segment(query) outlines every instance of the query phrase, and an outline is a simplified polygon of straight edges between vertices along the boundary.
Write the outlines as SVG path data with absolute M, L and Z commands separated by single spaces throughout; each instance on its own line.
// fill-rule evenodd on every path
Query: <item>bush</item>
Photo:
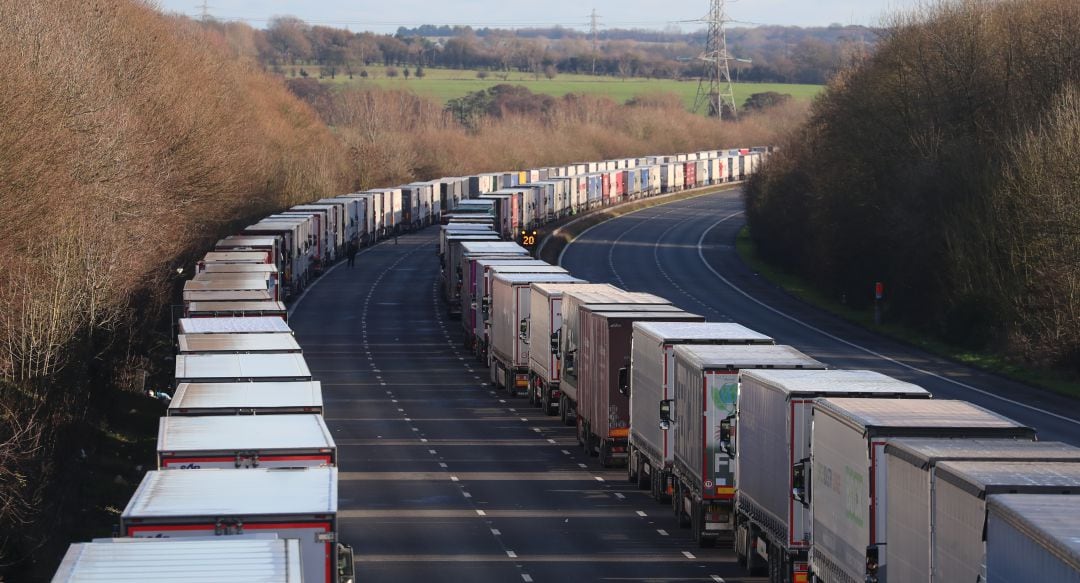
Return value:
M 476 75 L 477 79 L 483 80 L 488 78 L 489 74 L 489 72 L 485 70 L 480 70 L 475 73 L 477 74 Z
M 399 73 L 398 69 L 394 67 L 387 67 L 385 71 L 386 76 L 390 78 L 394 78 L 398 77 Z

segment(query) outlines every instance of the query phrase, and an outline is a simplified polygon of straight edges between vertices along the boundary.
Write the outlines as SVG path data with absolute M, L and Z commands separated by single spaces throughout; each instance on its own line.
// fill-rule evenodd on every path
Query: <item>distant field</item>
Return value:
M 383 67 L 369 67 L 367 80 L 355 75 L 351 81 L 347 75 L 338 75 L 336 79 L 323 81 L 339 85 L 354 85 L 373 84 L 386 88 L 409 89 L 419 94 L 429 96 L 442 102 L 503 83 L 522 85 L 537 93 L 561 96 L 570 93 L 586 93 L 606 95 L 621 103 L 637 95 L 653 92 L 671 92 L 680 96 L 688 108 L 692 107 L 698 88 L 697 80 L 678 81 L 637 78 L 623 79 L 571 74 L 561 74 L 550 80 L 520 73 L 510 73 L 505 81 L 489 72 L 489 77 L 483 80 L 476 78 L 476 72 L 471 70 L 424 69 L 424 78 L 388 78 Z M 734 88 L 736 103 L 740 107 L 750 94 L 771 91 L 789 94 L 799 100 L 810 100 L 824 88 L 818 85 L 735 83 Z M 303 67 L 313 76 L 318 77 L 318 67 Z

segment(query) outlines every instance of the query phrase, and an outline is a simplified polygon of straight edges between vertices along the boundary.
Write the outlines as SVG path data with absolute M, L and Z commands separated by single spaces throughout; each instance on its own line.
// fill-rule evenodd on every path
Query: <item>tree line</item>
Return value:
M 873 55 L 838 76 L 814 105 L 808 122 L 784 141 L 781 153 L 771 158 L 745 194 L 753 239 L 766 258 L 800 274 L 834 297 L 862 307 L 873 301 L 874 282 L 886 283 L 887 316 L 963 346 L 996 350 L 1020 362 L 1080 372 L 1080 94 L 1080 3 L 1070 0 L 962 1 L 941 3 L 894 19 Z

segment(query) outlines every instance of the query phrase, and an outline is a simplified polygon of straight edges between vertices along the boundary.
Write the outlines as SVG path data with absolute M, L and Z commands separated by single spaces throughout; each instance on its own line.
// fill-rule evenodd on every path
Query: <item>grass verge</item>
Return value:
M 803 279 L 764 261 L 757 253 L 747 225 L 737 235 L 736 248 L 741 259 L 752 269 L 766 279 L 792 295 L 818 308 L 880 334 L 963 364 L 1072 397 L 1080 397 L 1080 379 L 1058 371 L 1027 368 L 1010 362 L 1003 355 L 955 346 L 927 336 L 906 326 L 886 322 L 879 325 L 874 323 L 872 309 L 855 309 L 823 294 Z

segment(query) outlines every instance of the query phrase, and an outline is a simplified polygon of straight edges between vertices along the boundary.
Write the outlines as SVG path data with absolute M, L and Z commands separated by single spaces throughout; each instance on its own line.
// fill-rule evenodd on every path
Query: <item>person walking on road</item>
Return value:
M 351 268 L 355 263 L 355 258 L 358 252 L 356 242 L 352 240 L 349 241 L 346 252 L 347 256 L 347 266 Z

